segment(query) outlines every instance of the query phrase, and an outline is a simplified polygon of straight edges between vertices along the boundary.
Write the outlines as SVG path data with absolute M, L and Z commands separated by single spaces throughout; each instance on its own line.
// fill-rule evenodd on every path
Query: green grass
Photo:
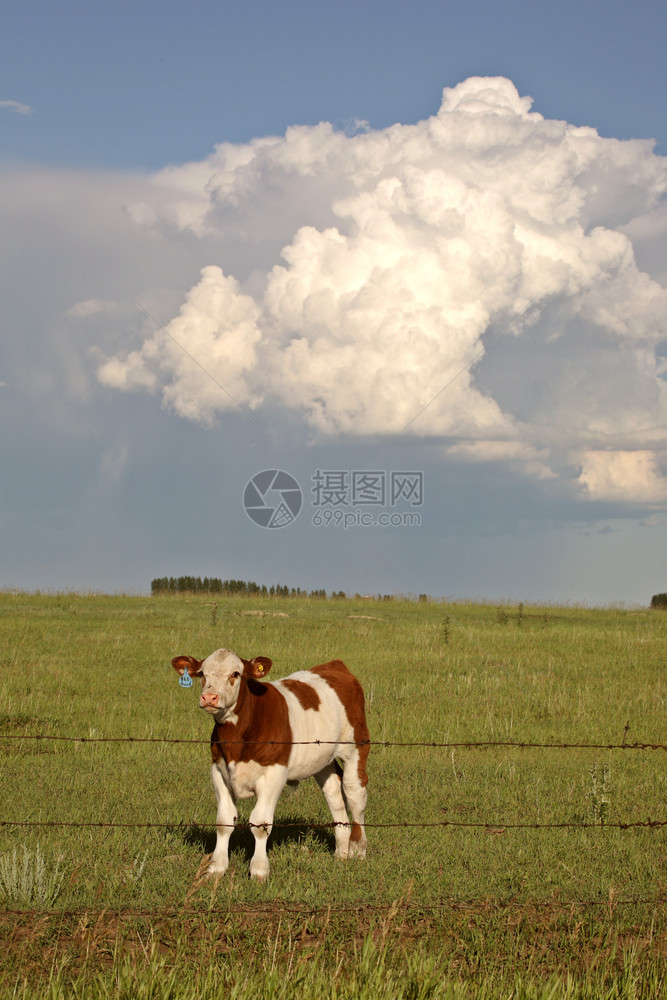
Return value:
M 197 708 L 197 689 L 182 690 L 169 659 L 180 652 L 203 657 L 222 644 L 245 656 L 270 655 L 274 678 L 340 656 L 364 684 L 371 739 L 380 743 L 482 741 L 667 744 L 667 615 L 659 612 L 569 607 L 523 607 L 395 601 L 234 598 L 212 602 L 199 598 L 0 594 L 0 634 L 4 635 L 0 681 L 0 736 L 45 738 L 0 740 L 0 818 L 55 826 L 0 826 L 0 863 L 39 857 L 60 889 L 48 907 L 56 916 L 0 914 L 0 996 L 265 997 L 318 996 L 472 997 L 659 996 L 664 983 L 667 936 L 665 914 L 666 850 L 664 829 L 618 829 L 618 823 L 667 819 L 667 751 L 659 750 L 373 747 L 369 758 L 368 859 L 345 864 L 332 857 L 332 831 L 308 826 L 331 820 L 320 792 L 312 780 L 283 795 L 278 806 L 272 839 L 270 881 L 260 886 L 247 879 L 252 836 L 242 829 L 233 836 L 230 872 L 218 883 L 195 880 L 201 860 L 213 845 L 214 798 L 209 778 L 209 720 Z M 57 825 L 62 821 L 170 824 L 153 828 L 76 828 Z M 96 737 L 202 739 L 202 744 L 93 742 Z M 27 904 L 0 884 L 0 910 L 47 909 Z M 514 824 L 572 823 L 567 829 L 520 829 Z M 241 821 L 248 818 L 252 802 L 239 804 Z M 392 827 L 381 824 L 442 824 L 452 825 Z M 48 738 L 78 736 L 78 743 Z

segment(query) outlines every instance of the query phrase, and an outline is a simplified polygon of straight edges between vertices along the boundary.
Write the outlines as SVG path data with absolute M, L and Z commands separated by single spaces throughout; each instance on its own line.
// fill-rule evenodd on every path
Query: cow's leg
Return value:
M 342 792 L 342 771 L 337 762 L 333 762 L 314 775 L 324 795 L 335 825 L 336 856 L 346 860 L 350 855 L 350 839 L 351 829 Z
M 250 877 L 263 881 L 269 876 L 269 863 L 267 855 L 267 842 L 272 828 L 275 809 L 280 795 L 285 785 L 287 777 L 287 768 L 281 765 L 271 765 L 266 767 L 256 783 L 257 802 L 250 815 L 249 820 L 255 840 L 255 849 L 250 866 Z
M 237 813 L 235 799 L 224 763 L 223 770 L 216 764 L 212 764 L 212 778 L 217 801 L 216 832 L 216 845 L 207 870 L 208 875 L 222 874 L 226 872 L 228 867 L 228 846 L 230 837 L 237 819 Z
M 345 801 L 350 813 L 352 824 L 349 846 L 349 856 L 362 858 L 366 856 L 367 843 L 364 825 L 364 819 L 367 800 L 366 784 L 368 780 L 366 772 L 366 763 L 369 748 L 367 744 L 354 748 L 344 761 L 342 784 Z

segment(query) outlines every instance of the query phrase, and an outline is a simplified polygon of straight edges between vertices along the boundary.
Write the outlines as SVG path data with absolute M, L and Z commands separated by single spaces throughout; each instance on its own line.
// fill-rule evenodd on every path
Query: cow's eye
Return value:
M 240 672 L 238 671 L 236 671 L 231 674 L 231 678 L 230 679 L 234 680 L 240 677 Z

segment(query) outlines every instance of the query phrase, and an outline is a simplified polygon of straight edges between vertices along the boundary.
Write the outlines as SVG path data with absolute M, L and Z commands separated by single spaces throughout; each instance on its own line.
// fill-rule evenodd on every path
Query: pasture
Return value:
M 429 602 L 271 598 L 125 597 L 1 593 L 0 758 L 0 997 L 189 998 L 394 997 L 398 998 L 659 997 L 667 991 L 667 749 L 667 612 Z M 210 777 L 210 719 L 197 708 L 198 685 L 183 690 L 169 660 L 178 653 L 204 657 L 219 646 L 274 660 L 271 679 L 339 657 L 363 683 L 372 745 L 369 761 L 368 856 L 364 862 L 335 860 L 329 811 L 314 780 L 282 795 L 269 848 L 272 877 L 263 885 L 247 878 L 252 833 L 241 828 L 232 836 L 230 871 L 220 881 L 196 879 L 204 855 L 213 849 L 215 806 Z M 247 822 L 253 801 L 239 803 L 239 823 Z

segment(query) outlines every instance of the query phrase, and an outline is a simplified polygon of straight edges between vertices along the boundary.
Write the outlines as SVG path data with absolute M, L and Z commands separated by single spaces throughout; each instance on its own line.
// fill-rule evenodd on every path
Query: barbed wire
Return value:
M 319 823 L 303 821 L 274 821 L 270 823 L 249 823 L 219 824 L 215 821 L 159 821 L 131 821 L 127 822 L 113 821 L 31 820 L 0 820 L 0 827 L 79 828 L 166 829 L 174 831 L 190 829 L 214 829 L 219 825 L 233 825 L 234 829 L 253 830 L 270 826 L 274 829 L 300 829 L 329 830 L 338 827 L 349 827 L 351 823 L 331 821 Z M 634 828 L 659 829 L 667 826 L 667 820 L 654 820 L 649 818 L 645 820 L 627 821 L 569 821 L 508 823 L 501 821 L 475 821 L 449 820 L 414 822 L 397 821 L 391 822 L 368 822 L 363 825 L 368 829 L 416 829 L 453 827 L 483 829 L 499 834 L 511 829 L 545 830 L 550 829 L 615 829 L 626 830 Z
M 667 744 L 655 742 L 615 742 L 600 743 L 559 741 L 545 742 L 502 740 L 462 741 L 390 741 L 386 740 L 348 741 L 313 740 L 307 741 L 245 740 L 247 739 L 214 741 L 219 746 L 245 745 L 250 746 L 302 746 L 313 745 L 355 746 L 415 748 L 465 749 L 469 748 L 566 749 L 626 750 L 667 750 Z M 208 738 L 142 737 L 129 736 L 115 737 L 93 736 L 64 736 L 44 734 L 0 734 L 0 740 L 31 741 L 52 741 L 82 743 L 155 743 L 198 745 L 209 745 L 212 741 Z
M 491 833 L 502 834 L 509 830 L 619 829 L 661 829 L 667 826 L 667 820 L 656 820 L 649 818 L 641 820 L 594 821 L 514 822 L 475 820 L 447 820 L 411 822 L 402 821 L 366 823 L 367 828 L 388 829 L 465 828 L 486 830 Z M 625 737 L 623 743 L 572 743 L 562 742 L 542 743 L 522 741 L 450 741 L 446 742 L 424 741 L 409 742 L 379 741 L 346 741 L 348 745 L 368 745 L 381 747 L 463 749 L 477 748 L 558 749 L 654 750 L 667 749 L 665 745 L 657 743 L 625 743 Z M 216 821 L 129 821 L 16 820 L 0 819 L 0 827 L 38 828 L 131 829 L 161 829 L 174 830 L 197 829 L 216 829 Z M 211 740 L 164 737 L 96 737 L 51 736 L 43 734 L 1 734 L 0 739 L 11 740 L 54 740 L 82 743 L 139 743 L 208 744 Z M 273 829 L 290 829 L 329 830 L 350 824 L 329 821 L 320 823 L 285 821 L 273 821 Z M 295 745 L 341 745 L 336 741 L 250 741 L 252 745 L 274 746 Z M 248 823 L 234 823 L 236 829 L 251 830 L 266 825 Z M 249 744 L 249 740 L 217 741 L 218 745 Z
M 162 909 L 140 909 L 107 907 L 100 909 L 28 909 L 0 908 L 0 916 L 25 917 L 85 917 L 98 920 L 104 917 L 119 919 L 158 918 L 183 920 L 238 915 L 290 914 L 309 917 L 337 913 L 364 913 L 371 911 L 396 913 L 403 912 L 438 912 L 448 909 L 467 912 L 490 912 L 507 909 L 529 910 L 536 909 L 571 910 L 575 908 L 587 908 L 602 907 L 612 912 L 616 907 L 639 906 L 656 908 L 667 906 L 667 899 L 661 895 L 653 899 L 634 897 L 619 899 L 614 896 L 600 899 L 536 899 L 520 900 L 513 898 L 505 900 L 486 897 L 474 899 L 459 899 L 452 897 L 434 902 L 414 902 L 401 899 L 383 903 L 373 903 L 361 900 L 344 904 L 329 904 L 315 906 L 305 903 L 266 902 L 247 905 L 233 904 L 229 906 L 199 910 L 182 906 Z

